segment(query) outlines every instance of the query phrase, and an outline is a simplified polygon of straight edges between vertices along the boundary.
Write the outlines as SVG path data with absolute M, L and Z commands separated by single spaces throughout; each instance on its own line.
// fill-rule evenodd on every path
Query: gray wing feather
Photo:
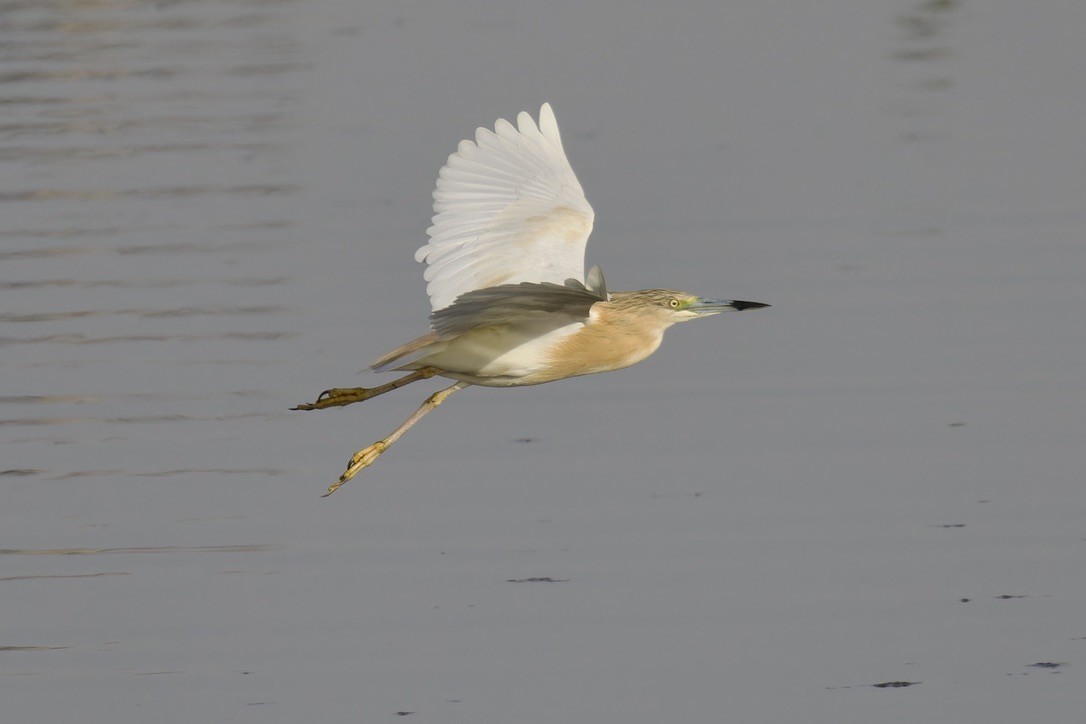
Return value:
M 601 299 L 608 300 L 610 299 L 604 278 L 602 270 L 598 265 L 594 265 L 589 270 L 586 276 L 586 288 L 590 291 L 597 293 Z
M 553 319 L 562 323 L 588 318 L 591 305 L 606 298 L 597 292 L 589 290 L 577 280 L 569 279 L 564 286 L 547 282 L 508 284 L 471 291 L 460 295 L 453 304 L 432 314 L 430 318 L 432 330 L 442 339 L 448 339 L 478 328 L 507 326 Z

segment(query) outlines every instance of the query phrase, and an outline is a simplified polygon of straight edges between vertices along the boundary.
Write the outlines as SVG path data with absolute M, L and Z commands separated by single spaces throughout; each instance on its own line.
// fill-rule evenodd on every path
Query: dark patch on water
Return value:
M 901 688 L 908 687 L 920 684 L 922 682 L 896 681 L 883 682 L 883 683 L 874 684 L 870 685 L 875 688 Z

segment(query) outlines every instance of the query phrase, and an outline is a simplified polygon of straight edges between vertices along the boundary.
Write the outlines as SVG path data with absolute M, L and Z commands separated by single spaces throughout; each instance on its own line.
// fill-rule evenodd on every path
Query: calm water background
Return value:
M 685 3 L 15 0 L 0 3 L 0 716 L 11 722 L 381 722 L 408 711 L 417 722 L 1072 722 L 1086 712 L 1086 384 L 1086 92 L 1086 4 L 1072 0 Z M 342 411 L 288 412 L 327 386 L 369 384 L 356 370 L 426 328 L 424 282 L 411 254 L 424 239 L 435 172 L 463 136 L 549 99 L 555 106 L 573 163 L 598 214 L 588 261 L 602 264 L 614 289 L 662 286 L 773 303 L 773 309 L 677 327 L 653 359 L 622 373 L 517 391 L 473 390 L 453 399 L 335 498 L 318 497 L 355 450 L 391 430 L 429 392 L 420 385 Z

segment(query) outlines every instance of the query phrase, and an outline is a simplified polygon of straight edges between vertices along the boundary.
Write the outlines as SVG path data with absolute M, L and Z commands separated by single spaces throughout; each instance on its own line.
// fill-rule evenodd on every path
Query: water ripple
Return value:
M 18 280 L 0 282 L 0 290 L 25 290 L 68 287 L 81 289 L 104 288 L 131 289 L 158 289 L 182 286 L 192 286 L 194 282 L 190 279 L 159 278 L 161 279 L 104 279 L 94 280 L 60 279 Z M 284 276 L 272 276 L 270 277 L 244 277 L 216 280 L 212 283 L 236 286 L 267 286 L 284 284 L 289 278 Z
M 0 323 L 14 323 L 37 322 L 76 319 L 91 317 L 136 316 L 142 318 L 165 318 L 199 316 L 233 316 L 275 314 L 285 311 L 284 307 L 266 305 L 250 307 L 186 307 L 173 309 L 153 310 L 126 309 L 108 310 L 75 310 L 60 312 L 25 314 L 0 314 Z
M 46 344 L 97 345 L 138 342 L 181 342 L 223 340 L 250 341 L 272 341 L 298 336 L 295 332 L 267 331 L 265 332 L 229 332 L 213 334 L 161 334 L 123 335 L 104 337 L 90 337 L 80 334 L 61 334 L 22 338 L 14 337 L 0 337 L 0 347 L 11 345 Z
M 263 544 L 249 544 L 247 545 L 187 546 L 171 546 L 95 548 L 41 549 L 0 549 L 0 555 L 91 555 L 114 554 L 169 553 L 234 553 L 265 552 L 277 550 L 278 546 Z
M 192 416 L 180 414 L 115 416 L 111 417 L 99 416 L 65 416 L 0 419 L 0 427 L 16 427 L 53 426 L 88 423 L 125 424 L 143 424 L 181 421 L 218 422 L 258 417 L 267 417 L 267 412 L 248 412 L 216 416 Z M 111 474 L 121 471 L 104 471 Z
M 45 579 L 64 579 L 91 578 L 111 576 L 126 576 L 131 574 L 124 572 L 97 572 L 99 573 L 79 574 L 40 574 L 0 577 L 0 581 L 34 580 Z
M 206 195 L 241 196 L 276 196 L 289 195 L 297 192 L 299 187 L 288 184 L 254 184 L 252 185 L 226 186 L 202 185 L 112 190 L 104 189 L 33 189 L 0 193 L 0 202 L 55 201 L 59 200 L 94 201 L 117 200 L 123 198 L 157 199 L 166 198 L 181 198 Z

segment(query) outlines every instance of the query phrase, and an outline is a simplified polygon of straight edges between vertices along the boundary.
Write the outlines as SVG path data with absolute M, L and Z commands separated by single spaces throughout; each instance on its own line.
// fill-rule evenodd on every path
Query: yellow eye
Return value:
M 673 309 L 677 309 L 680 305 L 680 301 L 674 298 L 670 298 L 668 302 L 669 307 Z

